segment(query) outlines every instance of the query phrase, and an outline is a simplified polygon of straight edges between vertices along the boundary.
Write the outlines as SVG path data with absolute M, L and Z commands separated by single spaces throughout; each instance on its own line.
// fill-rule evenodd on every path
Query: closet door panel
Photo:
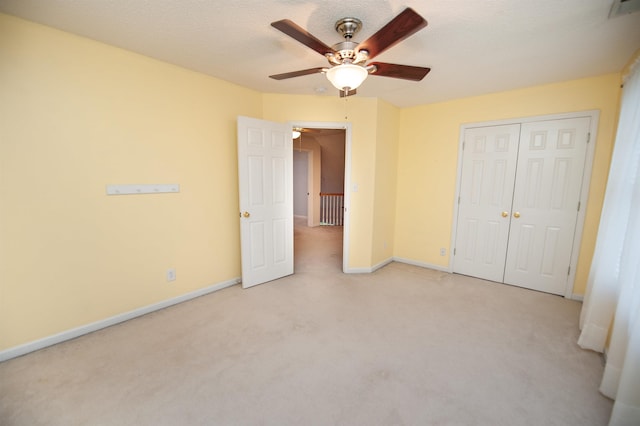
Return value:
M 514 181 L 518 151 L 520 124 L 509 125 L 472 128 L 465 131 L 458 216 L 458 220 L 453 268 L 454 272 L 500 282 L 503 280 Z
M 570 263 L 587 148 L 590 117 L 526 123 L 522 125 L 515 183 L 511 221 L 504 279 L 505 283 L 557 294 L 564 294 Z

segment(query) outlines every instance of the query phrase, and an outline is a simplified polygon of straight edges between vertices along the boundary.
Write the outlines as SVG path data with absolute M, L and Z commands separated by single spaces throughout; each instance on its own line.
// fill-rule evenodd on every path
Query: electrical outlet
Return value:
M 166 274 L 166 278 L 167 282 L 175 281 L 176 279 L 176 270 L 175 268 L 171 268 L 167 270 Z
M 440 256 L 446 256 L 446 248 L 440 248 Z

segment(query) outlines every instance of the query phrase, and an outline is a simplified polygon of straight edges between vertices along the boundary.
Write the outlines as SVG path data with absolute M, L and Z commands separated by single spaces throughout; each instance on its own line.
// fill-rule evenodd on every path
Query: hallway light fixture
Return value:
M 293 129 L 292 134 L 292 139 L 296 139 L 300 137 L 301 135 L 301 134 L 300 130 L 296 129 Z

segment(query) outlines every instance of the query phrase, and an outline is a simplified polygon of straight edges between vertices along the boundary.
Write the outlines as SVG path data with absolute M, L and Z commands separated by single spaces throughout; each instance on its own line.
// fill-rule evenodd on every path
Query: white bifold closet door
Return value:
M 576 226 L 591 118 L 582 117 L 466 129 L 464 136 L 458 219 L 453 268 L 454 272 L 556 294 L 565 294 Z

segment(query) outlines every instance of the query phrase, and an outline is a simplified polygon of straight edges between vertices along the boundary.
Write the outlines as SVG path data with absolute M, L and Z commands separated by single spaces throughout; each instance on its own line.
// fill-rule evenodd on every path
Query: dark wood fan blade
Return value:
M 318 39 L 310 33 L 290 20 L 286 19 L 270 23 L 272 26 L 308 47 L 321 54 L 321 55 L 325 55 L 328 53 L 334 53 L 334 50 Z
M 356 89 L 351 89 L 353 90 L 345 91 L 342 90 L 338 93 L 340 93 L 340 97 L 342 98 L 350 96 L 356 95 L 357 92 Z
M 418 14 L 411 8 L 406 9 L 389 22 L 389 23 L 364 42 L 360 43 L 356 49 L 357 51 L 366 50 L 369 52 L 369 60 L 401 41 L 407 38 L 427 25 L 427 21 L 423 17 Z
M 371 72 L 371 75 L 373 75 L 396 78 L 415 81 L 420 81 L 430 72 L 430 68 L 394 64 L 377 62 L 369 64 L 376 67 L 375 71 Z
M 318 68 L 314 68 L 285 73 L 274 75 L 268 76 L 271 78 L 277 80 L 281 80 L 301 76 L 313 74 L 317 73 L 321 73 L 324 68 L 320 67 L 316 67 Z

